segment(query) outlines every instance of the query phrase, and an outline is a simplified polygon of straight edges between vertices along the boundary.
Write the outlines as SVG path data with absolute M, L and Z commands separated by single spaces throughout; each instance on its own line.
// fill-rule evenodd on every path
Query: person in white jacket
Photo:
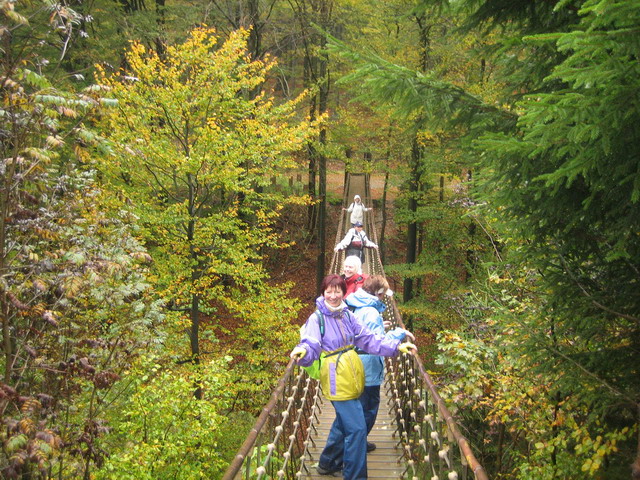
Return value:
M 364 247 L 378 249 L 378 245 L 369 239 L 363 229 L 363 224 L 357 220 L 353 228 L 349 229 L 342 241 L 339 242 L 334 249 L 336 252 L 340 250 L 346 249 L 346 257 L 353 255 L 359 257 L 363 264 L 365 260 L 364 255 Z
M 356 222 L 364 223 L 364 212 L 372 211 L 372 208 L 366 208 L 362 202 L 360 195 L 355 195 L 353 203 L 346 209 L 344 208 L 342 209 L 351 213 L 350 220 L 352 226 L 354 226 Z

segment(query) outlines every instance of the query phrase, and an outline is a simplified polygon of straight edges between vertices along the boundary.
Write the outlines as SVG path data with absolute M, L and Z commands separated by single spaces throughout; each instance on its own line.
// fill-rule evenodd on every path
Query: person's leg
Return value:
M 366 444 L 366 425 L 360 401 L 357 399 L 340 402 L 335 402 L 336 408 L 336 414 L 340 416 L 344 434 L 344 445 L 343 476 L 344 480 L 367 480 Z M 339 408 L 336 404 L 340 404 Z
M 345 437 L 340 414 L 338 412 L 339 407 L 335 404 L 341 402 L 332 402 L 333 405 L 336 412 L 336 416 L 332 425 L 324 448 L 319 458 L 318 467 L 322 470 L 329 472 L 333 472 L 341 470 L 343 461 L 344 451 L 344 439 Z
M 367 433 L 370 433 L 375 424 L 380 402 L 380 384 L 375 386 L 366 386 L 360 398 L 367 428 Z

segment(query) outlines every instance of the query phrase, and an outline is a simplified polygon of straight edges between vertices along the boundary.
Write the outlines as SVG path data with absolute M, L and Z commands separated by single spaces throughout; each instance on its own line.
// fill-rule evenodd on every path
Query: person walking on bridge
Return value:
M 324 396 L 329 399 L 334 407 L 336 415 L 316 470 L 322 475 L 333 475 L 341 470 L 344 480 L 367 480 L 366 440 L 367 428 L 363 410 L 359 398 L 364 388 L 364 372 L 360 358 L 355 351 L 354 346 L 373 355 L 396 356 L 399 352 L 408 353 L 417 351 L 415 345 L 378 335 L 369 329 L 351 313 L 343 300 L 346 290 L 346 283 L 340 275 L 334 274 L 324 277 L 321 287 L 322 295 L 316 299 L 317 312 L 310 316 L 301 332 L 301 341 L 289 354 L 300 366 L 309 366 L 322 355 L 320 379 Z M 341 463 L 330 463 L 340 455 Z
M 351 225 L 354 226 L 356 222 L 364 223 L 364 212 L 367 212 L 373 210 L 372 208 L 368 208 L 364 206 L 359 195 L 355 195 L 353 201 L 349 207 L 345 209 L 345 208 L 341 209 L 351 213 L 350 218 Z
M 374 242 L 368 239 L 367 235 L 363 228 L 363 224 L 359 221 L 355 223 L 354 227 L 348 230 L 344 238 L 338 243 L 334 249 L 336 252 L 340 250 L 346 249 L 346 256 L 357 256 L 363 264 L 365 260 L 364 252 L 364 248 L 371 248 L 378 249 L 378 245 Z
M 398 327 L 385 333 L 385 323 L 382 316 L 387 307 L 384 301 L 385 296 L 390 296 L 394 293 L 390 290 L 388 281 L 382 275 L 374 275 L 366 279 L 361 289 L 345 298 L 345 302 L 362 324 L 374 332 L 392 339 L 404 340 L 408 336 L 411 342 L 415 341 L 413 334 L 405 329 Z M 380 387 L 384 379 L 384 361 L 381 356 L 373 355 L 357 349 L 364 366 L 365 374 L 365 388 L 359 399 L 362 405 L 367 428 L 368 435 L 375 425 L 380 403 Z M 367 442 L 367 452 L 373 451 L 376 447 L 374 443 Z

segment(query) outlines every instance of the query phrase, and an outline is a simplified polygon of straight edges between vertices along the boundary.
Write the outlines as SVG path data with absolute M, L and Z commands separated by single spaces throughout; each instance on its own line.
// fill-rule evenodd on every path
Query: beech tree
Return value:
M 0 132 L 0 316 L 2 323 L 2 356 L 0 360 L 0 415 L 2 419 L 0 464 L 1 478 L 89 478 L 95 466 L 102 461 L 104 452 L 97 447 L 97 439 L 108 430 L 103 420 L 111 404 L 104 399 L 120 390 L 119 380 L 141 349 L 151 350 L 151 329 L 160 317 L 158 304 L 150 298 L 144 270 L 149 256 L 132 234 L 132 217 L 110 209 L 109 200 L 95 184 L 95 171 L 90 165 L 93 152 L 107 147 L 89 126 L 102 101 L 97 90 L 76 91 L 69 79 L 59 75 L 58 64 L 64 57 L 64 50 L 50 56 L 51 50 L 39 48 L 39 42 L 58 30 L 53 45 L 64 49 L 66 36 L 58 34 L 73 23 L 76 13 L 67 9 L 42 21 L 43 4 L 33 3 L 29 24 L 20 5 L 1 1 L 2 14 L 9 24 L 2 31 Z M 163 338 L 159 331 L 152 340 Z
M 197 365 L 202 354 L 200 333 L 203 314 L 215 325 L 217 314 L 235 316 L 244 327 L 236 330 L 242 342 L 237 353 L 245 355 L 250 365 L 270 365 L 281 359 L 281 353 L 293 340 L 282 332 L 293 332 L 289 323 L 295 312 L 295 302 L 284 298 L 288 286 L 268 286 L 262 263 L 263 248 L 283 248 L 270 225 L 286 205 L 306 202 L 305 197 L 287 196 L 266 190 L 270 177 L 296 165 L 294 154 L 314 132 L 311 123 L 296 117 L 296 109 L 302 97 L 279 105 L 265 93 L 250 95 L 263 82 L 274 63 L 250 60 L 246 48 L 248 32 L 242 30 L 232 33 L 226 40 L 218 39 L 211 29 L 195 29 L 183 44 L 168 47 L 163 58 L 139 44 L 133 44 L 127 55 L 129 70 L 110 75 L 103 72 L 100 82 L 109 88 L 119 106 L 104 116 L 103 129 L 113 143 L 116 154 L 103 158 L 102 171 L 114 190 L 123 196 L 140 218 L 144 239 L 154 259 L 155 283 L 171 309 L 185 313 L 190 346 L 190 359 Z M 252 380 L 245 388 L 259 388 L 260 382 Z

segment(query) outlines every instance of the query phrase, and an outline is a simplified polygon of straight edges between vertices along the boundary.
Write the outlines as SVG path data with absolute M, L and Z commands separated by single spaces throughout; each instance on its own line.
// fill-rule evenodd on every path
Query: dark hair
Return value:
M 376 295 L 381 288 L 385 290 L 389 289 L 389 284 L 387 280 L 383 276 L 379 275 L 374 275 L 367 278 L 361 287 L 369 294 Z
M 329 287 L 334 286 L 338 286 L 342 291 L 343 295 L 345 295 L 347 290 L 346 281 L 339 275 L 335 274 L 331 274 L 324 277 L 321 286 L 321 292 L 324 293 Z

